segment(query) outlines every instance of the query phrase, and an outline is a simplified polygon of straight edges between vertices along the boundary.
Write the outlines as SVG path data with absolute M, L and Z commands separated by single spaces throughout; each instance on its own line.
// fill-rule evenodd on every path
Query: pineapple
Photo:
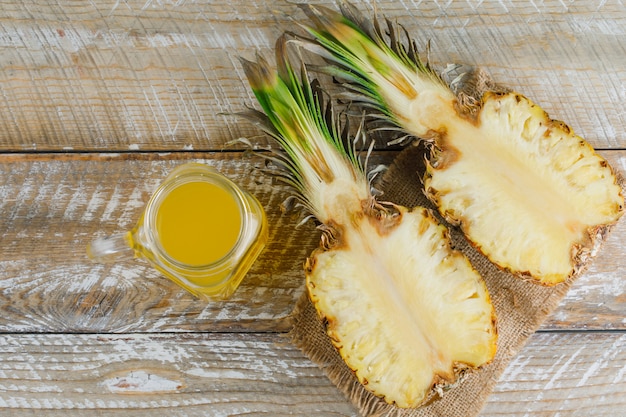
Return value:
M 419 407 L 433 392 L 451 386 L 466 372 L 490 362 L 495 354 L 497 336 L 494 311 L 485 282 L 462 253 L 451 248 L 447 229 L 436 220 L 433 213 L 422 207 L 408 208 L 377 201 L 372 192 L 366 168 L 355 149 L 355 144 L 365 143 L 363 131 L 359 129 L 353 140 L 347 141 L 345 121 L 334 113 L 318 82 L 309 80 L 304 65 L 299 76 L 287 57 L 286 38 L 282 36 L 276 44 L 277 70 L 273 71 L 268 62 L 259 56 L 257 62 L 241 60 L 250 85 L 265 113 L 253 110 L 240 114 L 254 121 L 280 144 L 283 152 L 268 157 L 284 170 L 278 175 L 294 188 L 301 203 L 321 224 L 321 244 L 305 262 L 306 287 L 310 298 L 326 327 L 328 335 L 342 357 L 366 389 L 401 407 Z
M 624 196 L 618 180 L 610 165 L 564 123 L 550 119 L 546 112 L 521 94 L 489 92 L 477 100 L 460 99 L 431 67 L 417 56 L 415 44 L 410 38 L 405 46 L 400 40 L 397 27 L 386 19 L 386 37 L 377 20 L 369 21 L 348 3 L 341 2 L 341 14 L 324 7 L 301 5 L 314 24 L 305 28 L 314 39 L 299 39 L 300 46 L 322 56 L 329 64 L 321 69 L 343 81 L 351 99 L 375 111 L 387 126 L 428 142 L 431 150 L 423 180 L 425 193 L 448 222 L 459 226 L 469 241 L 500 268 L 545 285 L 557 284 L 578 273 L 595 253 L 608 229 L 620 218 L 624 210 Z

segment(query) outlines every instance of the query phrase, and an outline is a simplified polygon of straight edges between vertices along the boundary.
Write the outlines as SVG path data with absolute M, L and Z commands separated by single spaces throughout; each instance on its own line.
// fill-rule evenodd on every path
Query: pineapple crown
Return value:
M 348 183 L 357 185 L 359 198 L 366 200 L 372 197 L 369 187 L 372 176 L 380 170 L 365 171 L 374 143 L 370 140 L 365 161 L 361 161 L 357 147 L 368 143 L 361 124 L 354 135 L 350 137 L 347 119 L 336 113 L 331 102 L 316 79 L 310 80 L 306 67 L 301 63 L 299 76 L 292 66 L 287 48 L 288 42 L 285 34 L 276 41 L 276 70 L 272 69 L 268 61 L 257 55 L 257 63 L 241 58 L 242 65 L 252 90 L 264 112 L 250 108 L 238 114 L 255 123 L 258 127 L 277 141 L 282 150 L 263 155 L 272 167 L 271 172 L 279 180 L 295 189 L 296 193 L 287 203 L 291 204 L 295 200 L 323 224 L 332 216 L 326 212 L 324 198 L 330 184 Z
M 325 7 L 306 4 L 299 5 L 312 22 L 312 26 L 301 25 L 314 39 L 300 38 L 299 45 L 326 60 L 327 65 L 314 67 L 319 71 L 329 74 L 341 81 L 346 91 L 345 97 L 360 106 L 374 110 L 376 114 L 371 116 L 381 122 L 384 130 L 405 131 L 398 127 L 404 123 L 403 119 L 411 107 L 410 103 L 420 94 L 429 90 L 448 99 L 455 98 L 449 86 L 436 71 L 431 68 L 428 61 L 420 59 L 415 41 L 411 39 L 406 29 L 384 17 L 385 28 L 376 16 L 370 21 L 358 9 L 348 2 L 340 0 L 339 5 L 341 14 Z

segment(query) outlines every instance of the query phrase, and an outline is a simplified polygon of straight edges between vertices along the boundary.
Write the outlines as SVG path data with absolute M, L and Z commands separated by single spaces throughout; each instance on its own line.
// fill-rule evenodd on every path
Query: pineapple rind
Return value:
M 378 220 L 367 216 L 353 228 L 343 229 L 342 246 L 328 250 L 319 250 L 313 254 L 307 274 L 307 289 L 320 315 L 327 323 L 328 334 L 349 367 L 354 370 L 358 379 L 368 390 L 401 407 L 414 407 L 422 404 L 435 384 L 452 384 L 458 377 L 457 369 L 478 367 L 492 360 L 496 349 L 495 318 L 486 285 L 464 255 L 451 249 L 445 227 L 439 224 L 427 209 L 416 209 L 412 211 L 399 207 L 400 222 L 381 234 Z
M 488 258 L 501 267 L 521 275 L 530 276 L 547 285 L 559 283 L 571 276 L 580 268 L 581 253 L 594 250 L 597 227 L 615 222 L 623 211 L 623 195 L 613 172 L 605 160 L 598 155 L 589 144 L 576 135 L 563 123 L 551 120 L 543 110 L 518 93 L 486 94 L 476 122 L 454 120 L 448 124 L 447 134 L 440 138 L 440 152 L 427 167 L 424 183 L 427 194 L 435 203 L 444 217 L 452 223 L 459 224 L 466 235 Z

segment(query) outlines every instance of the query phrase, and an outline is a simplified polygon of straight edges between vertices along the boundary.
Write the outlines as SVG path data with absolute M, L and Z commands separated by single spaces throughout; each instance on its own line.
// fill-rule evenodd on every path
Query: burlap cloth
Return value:
M 363 388 L 353 373 L 346 365 L 326 334 L 314 308 L 305 292 L 296 307 L 294 314 L 294 326 L 291 332 L 292 340 L 310 359 L 324 369 L 328 376 L 364 416 L 423 416 L 470 417 L 478 414 L 499 377 L 511 359 L 522 347 L 530 336 L 557 305 L 569 288 L 573 280 L 551 287 L 545 287 L 519 279 L 498 269 L 470 245 L 458 229 L 450 227 L 450 235 L 455 247 L 467 255 L 473 265 L 485 279 L 496 311 L 499 338 L 496 357 L 490 364 L 469 375 L 457 385 L 429 404 L 416 409 L 403 409 L 387 404 Z M 423 150 L 413 146 L 402 151 L 387 171 L 379 188 L 384 192 L 381 200 L 391 201 L 406 207 L 423 206 L 436 210 L 423 194 L 419 171 L 423 166 Z

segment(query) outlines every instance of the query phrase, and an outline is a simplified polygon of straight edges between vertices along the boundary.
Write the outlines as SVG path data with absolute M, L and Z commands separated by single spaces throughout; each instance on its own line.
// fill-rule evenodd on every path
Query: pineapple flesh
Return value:
M 294 188 L 301 203 L 321 224 L 321 244 L 305 262 L 306 288 L 331 340 L 348 366 L 367 390 L 401 407 L 418 407 L 438 389 L 454 384 L 462 374 L 489 363 L 495 355 L 497 336 L 494 311 L 485 282 L 462 253 L 451 248 L 447 229 L 435 219 L 433 213 L 422 207 L 410 209 L 389 203 L 378 202 L 372 194 L 365 167 L 353 146 L 365 139 L 360 129 L 353 140 L 346 140 L 344 127 L 326 101 L 319 84 L 310 82 L 305 70 L 297 76 L 287 57 L 285 37 L 281 37 L 276 45 L 277 69 L 273 70 L 267 61 L 259 57 L 257 62 L 241 60 L 251 87 L 264 111 L 250 110 L 242 115 L 254 121 L 281 145 L 282 152 L 268 157 L 283 170 L 278 176 Z
M 336 248 L 316 251 L 306 264 L 307 285 L 310 297 L 327 325 L 327 333 L 345 361 L 367 389 L 402 407 L 414 407 L 426 400 L 433 386 L 453 384 L 464 367 L 476 367 L 490 361 L 495 353 L 495 332 L 488 292 L 481 278 L 461 253 L 450 249 L 446 230 L 425 208 L 410 210 L 398 206 L 396 217 L 381 228 L 381 221 L 367 214 L 353 227 L 345 229 Z
M 610 165 L 564 123 L 550 119 L 546 112 L 528 99 L 515 92 L 502 93 L 488 92 L 479 101 L 460 100 L 433 70 L 417 56 L 414 42 L 409 39 L 405 46 L 399 39 L 397 27 L 387 20 L 386 30 L 381 29 L 378 20 L 369 21 L 348 3 L 342 2 L 338 13 L 324 7 L 302 5 L 303 9 L 313 22 L 313 27 L 305 27 L 314 39 L 300 39 L 301 46 L 324 57 L 330 64 L 323 69 L 342 80 L 352 99 L 380 114 L 387 125 L 429 142 L 431 150 L 423 180 L 425 193 L 447 221 L 460 227 L 470 242 L 500 268 L 545 285 L 557 284 L 578 273 L 595 253 L 608 229 L 617 222 L 624 210 L 624 198 L 620 184 Z

